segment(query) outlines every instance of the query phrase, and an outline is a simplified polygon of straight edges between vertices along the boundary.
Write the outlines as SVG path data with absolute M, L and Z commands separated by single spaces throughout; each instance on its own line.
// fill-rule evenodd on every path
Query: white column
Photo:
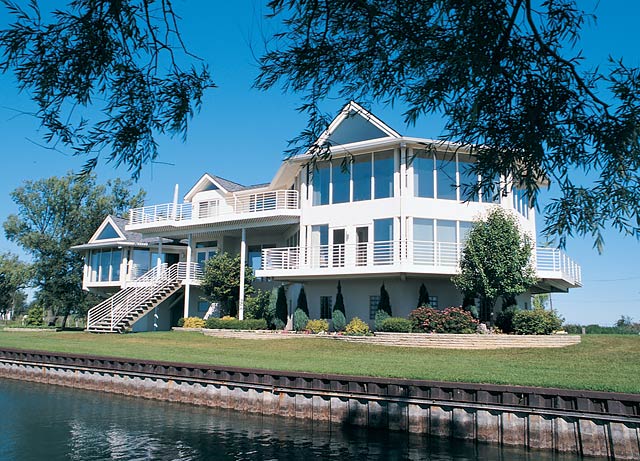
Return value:
M 158 237 L 158 248 L 157 259 L 156 263 L 158 268 L 158 271 L 160 271 L 160 267 L 162 264 L 162 253 L 163 249 L 162 244 L 163 244 L 162 239 L 162 237 Z
M 186 275 L 185 286 L 184 307 L 183 311 L 184 311 L 183 317 L 189 317 L 190 291 L 190 276 L 192 257 L 193 243 L 192 234 L 188 234 L 188 242 L 186 260 L 187 258 Z
M 245 275 L 246 253 L 246 229 L 242 228 L 241 240 L 240 253 L 240 280 L 239 295 L 238 316 L 239 320 L 243 320 L 244 314 L 245 283 Z

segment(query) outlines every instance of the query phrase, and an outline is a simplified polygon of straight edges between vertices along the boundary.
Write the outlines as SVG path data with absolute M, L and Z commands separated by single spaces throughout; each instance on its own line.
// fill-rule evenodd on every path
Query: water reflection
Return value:
M 229 410 L 209 409 L 73 389 L 0 379 L 0 460 L 83 460 L 323 460 L 327 459 L 382 460 L 552 460 L 565 461 L 579 459 L 570 456 L 495 447 L 486 445 L 436 439 L 412 435 L 338 427 L 325 424 L 283 418 L 247 415 Z

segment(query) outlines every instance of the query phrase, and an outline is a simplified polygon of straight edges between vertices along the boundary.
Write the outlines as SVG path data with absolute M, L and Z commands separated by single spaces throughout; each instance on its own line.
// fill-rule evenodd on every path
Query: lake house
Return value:
M 462 297 L 450 280 L 458 269 L 462 249 L 473 222 L 491 207 L 502 206 L 516 214 L 520 227 L 536 241 L 535 210 L 530 207 L 523 191 L 510 185 L 508 177 L 481 192 L 472 201 L 466 201 L 461 185 L 479 180 L 468 170 L 474 160 L 467 149 L 446 142 L 403 136 L 354 102 L 347 104 L 317 142 L 330 146 L 331 159 L 312 164 L 309 153 L 284 160 L 269 183 L 246 186 L 205 173 L 178 204 L 176 191 L 174 202 L 131 209 L 127 220 L 108 216 L 87 244 L 75 248 L 85 254 L 84 288 L 111 296 L 89 312 L 88 331 L 107 331 L 169 329 L 180 317 L 216 315 L 216 305 L 205 299 L 199 285 L 204 261 L 221 251 L 241 255 L 241 261 L 254 269 L 257 286 L 264 289 L 285 284 L 291 314 L 300 289 L 304 285 L 312 318 L 330 318 L 338 280 L 341 284 L 348 319 L 356 316 L 373 322 L 382 283 L 389 293 L 394 315 L 406 316 L 416 306 L 420 284 L 426 284 L 433 308 L 461 305 Z M 539 280 L 530 292 L 518 297 L 519 307 L 529 308 L 533 293 L 565 292 L 581 285 L 580 267 L 558 249 L 536 246 L 533 259 Z M 242 279 L 238 316 L 243 317 L 244 292 Z

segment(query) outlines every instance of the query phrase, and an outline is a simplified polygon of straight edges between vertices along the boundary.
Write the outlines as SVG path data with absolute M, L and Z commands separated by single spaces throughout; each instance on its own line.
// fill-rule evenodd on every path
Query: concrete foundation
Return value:
M 185 369 L 165 364 L 124 361 L 118 362 L 118 370 L 89 365 L 89 361 L 70 359 L 66 365 L 47 363 L 48 359 L 39 355 L 41 361 L 9 359 L 0 352 L 0 377 L 38 382 L 213 407 L 223 408 L 252 413 L 310 420 L 319 424 L 346 424 L 441 437 L 454 438 L 540 450 L 549 450 L 615 459 L 640 459 L 640 418 L 634 408 L 627 416 L 610 413 L 594 414 L 573 411 L 529 408 L 510 404 L 472 401 L 463 402 L 454 398 L 433 398 L 447 393 L 445 388 L 427 390 L 429 382 L 406 381 L 406 385 L 397 380 L 372 379 L 370 384 L 361 379 L 349 381 L 350 377 L 304 376 L 284 376 L 257 370 L 253 374 L 246 370 L 241 372 Z M 143 370 L 153 366 L 161 366 L 165 370 L 164 375 Z M 452 390 L 449 395 L 471 396 L 471 390 Z M 188 372 L 193 377 L 182 377 Z

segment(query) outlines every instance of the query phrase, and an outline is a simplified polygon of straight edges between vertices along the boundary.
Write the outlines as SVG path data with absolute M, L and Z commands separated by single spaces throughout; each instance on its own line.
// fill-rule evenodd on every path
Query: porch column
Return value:
M 188 243 L 186 257 L 186 279 L 184 283 L 185 289 L 183 315 L 185 318 L 189 316 L 190 290 L 190 276 L 192 257 L 192 250 L 193 245 L 192 234 L 188 234 Z
M 238 316 L 239 320 L 243 320 L 244 314 L 245 283 L 245 276 L 246 254 L 246 229 L 242 228 L 241 240 L 240 253 L 240 282 L 239 293 Z
M 157 259 L 156 264 L 158 268 L 158 271 L 160 271 L 160 267 L 162 264 L 162 253 L 163 249 L 162 244 L 163 244 L 162 239 L 162 237 L 158 237 L 158 248 Z

